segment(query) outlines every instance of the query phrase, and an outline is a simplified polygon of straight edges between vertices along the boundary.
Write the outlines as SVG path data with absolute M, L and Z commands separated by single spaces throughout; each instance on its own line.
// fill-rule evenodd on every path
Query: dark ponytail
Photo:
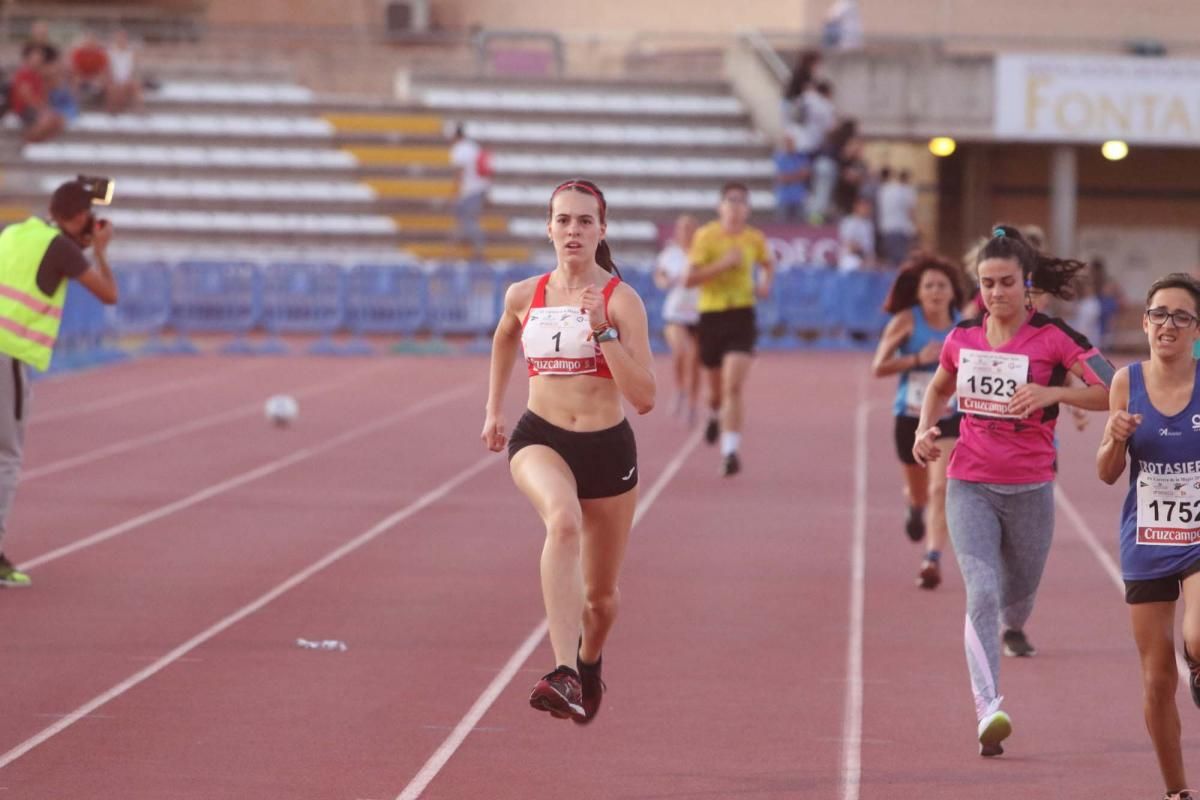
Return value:
M 1064 300 L 1072 300 L 1076 297 L 1075 277 L 1077 273 L 1086 268 L 1086 264 L 1078 260 L 1057 258 L 1039 252 L 1016 227 L 998 224 L 993 230 L 993 236 L 979 251 L 976 266 L 989 259 L 1003 259 L 1016 261 L 1019 265 L 1028 287 L 1042 291 Z
M 560 192 L 568 189 L 574 191 L 594 197 L 598 201 L 600 221 L 602 224 L 606 223 L 607 204 L 602 192 L 596 184 L 591 181 L 583 179 L 572 179 L 559 184 L 552 193 L 550 201 L 552 214 L 553 198 Z M 606 240 L 600 240 L 595 256 L 596 263 L 608 272 L 621 278 L 620 273 L 613 259 L 611 250 Z
M 607 240 L 601 240 L 598 245 L 595 257 L 597 264 L 609 272 L 616 275 L 619 279 L 621 277 L 620 273 L 613 259 Z

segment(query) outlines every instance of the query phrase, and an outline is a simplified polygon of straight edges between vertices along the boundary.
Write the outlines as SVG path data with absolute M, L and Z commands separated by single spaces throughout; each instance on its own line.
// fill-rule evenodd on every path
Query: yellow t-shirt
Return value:
M 748 226 L 736 235 L 725 232 L 719 221 L 713 221 L 699 228 L 694 236 L 689 253 L 689 262 L 702 267 L 722 260 L 731 248 L 737 247 L 743 255 L 741 264 L 700 284 L 698 307 L 700 312 L 723 311 L 755 306 L 754 281 L 754 266 L 771 261 L 765 236 L 760 230 Z

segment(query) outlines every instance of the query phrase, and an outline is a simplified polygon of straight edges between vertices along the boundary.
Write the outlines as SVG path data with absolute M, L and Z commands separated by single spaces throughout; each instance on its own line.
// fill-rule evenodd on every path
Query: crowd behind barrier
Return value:
M 107 309 L 74 286 L 69 295 L 53 369 L 75 368 L 108 360 L 120 353 L 185 354 L 199 352 L 193 337 L 219 335 L 221 352 L 244 354 L 283 354 L 299 346 L 283 338 L 289 334 L 308 334 L 304 352 L 333 355 L 378 353 L 380 338 L 391 339 L 391 350 L 417 352 L 487 352 L 508 285 L 543 270 L 530 264 L 496 268 L 481 265 L 360 263 L 350 267 L 324 262 L 275 262 L 263 264 L 241 260 L 185 260 L 173 263 L 153 261 L 120 261 L 113 266 L 121 293 L 117 306 Z M 889 318 L 881 307 L 894 275 L 887 272 L 841 272 L 823 268 L 796 267 L 779 271 L 771 297 L 758 303 L 759 347 L 764 350 L 849 349 L 872 347 Z M 645 301 L 653 343 L 661 348 L 663 291 L 654 286 L 650 271 L 627 266 L 621 274 Z

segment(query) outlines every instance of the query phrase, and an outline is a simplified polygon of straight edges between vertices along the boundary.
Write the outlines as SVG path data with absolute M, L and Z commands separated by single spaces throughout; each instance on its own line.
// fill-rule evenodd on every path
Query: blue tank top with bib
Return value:
M 919 418 L 925 392 L 937 368 L 937 362 L 901 373 L 893 406 L 893 416 L 901 416 Z M 944 329 L 933 329 L 926 320 L 920 305 L 915 305 L 910 308 L 913 320 L 913 331 L 899 347 L 899 353 L 904 356 L 916 355 L 930 342 L 942 342 L 960 319 L 957 309 L 951 309 L 951 325 Z M 956 406 L 952 400 L 952 407 L 942 419 L 956 415 Z
M 1124 580 L 1149 580 L 1175 575 L 1200 558 L 1200 364 L 1189 403 L 1181 412 L 1167 417 L 1153 407 L 1146 389 L 1141 362 L 1129 365 L 1129 414 L 1142 414 L 1142 420 L 1129 441 L 1130 481 L 1122 511 L 1120 531 L 1120 553 Z

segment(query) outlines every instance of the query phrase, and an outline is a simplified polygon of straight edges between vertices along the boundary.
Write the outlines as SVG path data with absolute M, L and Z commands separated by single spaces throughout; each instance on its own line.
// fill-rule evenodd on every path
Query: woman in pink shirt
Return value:
M 959 438 L 950 455 L 946 503 L 947 523 L 968 596 L 964 646 L 975 698 L 981 756 L 1001 755 L 1001 742 L 1012 733 L 1012 720 L 1000 707 L 999 681 L 1000 629 L 1003 624 L 1003 650 L 1009 656 L 1032 656 L 1035 651 L 1024 633 L 1050 547 L 1054 521 L 1054 430 L 1061 403 L 1094 410 L 1106 410 L 1113 368 L 1085 338 L 1058 319 L 1033 310 L 1030 291 L 1036 289 L 1070 300 L 1074 274 L 1085 267 L 1082 262 L 1046 256 L 1033 248 L 1015 227 L 999 226 L 979 254 L 977 272 L 986 311 L 982 317 L 964 321 L 949 333 L 942 348 L 938 368 L 926 394 L 912 454 L 920 464 L 940 457 L 938 420 L 949 398 L 956 393 L 962 418 Z M 1066 386 L 1068 373 L 1081 378 L 1087 386 Z

